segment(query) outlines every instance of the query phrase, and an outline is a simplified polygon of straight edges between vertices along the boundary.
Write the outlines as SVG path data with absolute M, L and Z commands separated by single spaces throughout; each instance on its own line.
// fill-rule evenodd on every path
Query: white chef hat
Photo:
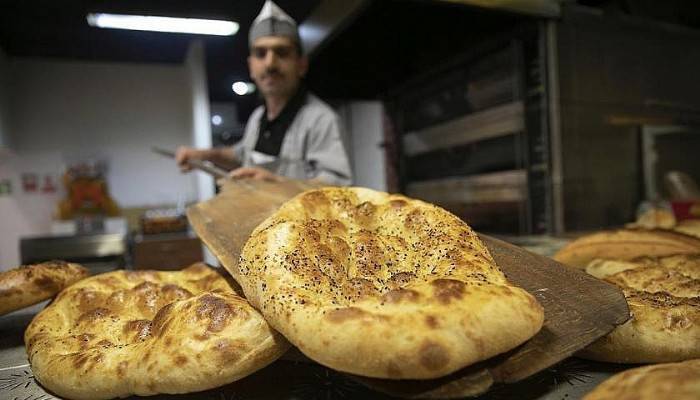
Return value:
M 253 22 L 249 32 L 249 44 L 252 49 L 253 42 L 258 38 L 265 36 L 284 36 L 289 37 L 301 45 L 296 21 L 271 0 L 266 0 L 260 12 Z

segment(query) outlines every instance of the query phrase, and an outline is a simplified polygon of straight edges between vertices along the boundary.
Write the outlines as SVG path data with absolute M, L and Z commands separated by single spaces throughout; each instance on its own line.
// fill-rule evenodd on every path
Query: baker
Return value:
M 277 181 L 284 177 L 306 180 L 315 180 L 334 185 L 347 185 L 351 183 L 352 175 L 346 151 L 342 140 L 340 119 L 330 106 L 308 91 L 302 81 L 308 69 L 308 58 L 303 52 L 296 22 L 272 1 L 267 0 L 260 13 L 253 22 L 249 32 L 250 53 L 247 60 L 251 76 L 263 97 L 264 104 L 254 110 L 247 122 L 242 140 L 231 147 L 220 147 L 208 149 L 199 149 L 183 146 L 176 151 L 176 161 L 183 171 L 190 171 L 189 160 L 206 160 L 231 170 L 230 175 L 233 179 L 248 178 Z

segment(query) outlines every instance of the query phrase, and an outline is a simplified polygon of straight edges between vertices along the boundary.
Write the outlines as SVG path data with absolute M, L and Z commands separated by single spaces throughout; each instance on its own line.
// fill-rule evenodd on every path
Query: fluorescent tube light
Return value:
M 118 14 L 92 13 L 87 15 L 87 21 L 89 25 L 95 27 L 146 31 L 167 32 L 198 34 L 229 36 L 233 35 L 238 31 L 239 27 L 238 23 L 230 21 L 188 18 L 180 18 L 153 16 L 125 15 Z

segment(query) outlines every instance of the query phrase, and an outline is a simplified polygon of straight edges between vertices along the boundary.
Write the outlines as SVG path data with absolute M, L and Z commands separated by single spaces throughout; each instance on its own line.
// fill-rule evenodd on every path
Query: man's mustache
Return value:
M 263 78 L 268 77 L 274 76 L 278 77 L 282 75 L 280 71 L 277 69 L 266 69 L 262 76 Z

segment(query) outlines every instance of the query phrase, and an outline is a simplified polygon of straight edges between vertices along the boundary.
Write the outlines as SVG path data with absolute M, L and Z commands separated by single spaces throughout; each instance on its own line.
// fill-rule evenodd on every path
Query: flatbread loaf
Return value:
M 700 238 L 700 220 L 696 219 L 691 219 L 689 220 L 684 220 L 678 223 L 673 229 L 678 232 L 698 238 Z
M 634 223 L 628 224 L 625 226 L 629 228 L 654 229 L 673 229 L 676 225 L 677 222 L 673 213 L 669 210 L 656 208 L 652 208 L 640 215 Z
M 591 261 L 586 268 L 586 272 L 600 279 L 613 275 L 624 270 L 638 268 L 646 266 L 661 266 L 670 270 L 677 271 L 694 279 L 700 279 L 700 254 L 692 255 L 677 255 L 662 257 L 640 257 L 627 261 L 598 259 Z
M 695 400 L 700 399 L 700 360 L 691 360 L 686 362 L 653 365 L 631 369 L 617 374 L 602 383 L 584 397 L 583 400 L 658 400 L 662 399 L 685 400 Z
M 629 305 L 632 316 L 630 320 L 579 353 L 580 356 L 601 361 L 628 363 L 669 362 L 700 358 L 700 267 L 697 256 L 673 256 L 660 258 L 642 258 L 634 261 L 594 260 L 587 269 L 588 272 L 622 288 Z
M 308 357 L 333 369 L 369 377 L 396 379 L 427 379 L 443 376 L 468 365 L 514 348 L 534 335 L 543 325 L 543 309 L 532 295 L 508 282 L 483 244 L 467 224 L 443 209 L 421 201 L 361 188 L 326 188 L 304 192 L 292 199 L 256 228 L 242 250 L 238 270 L 233 272 L 250 302 L 261 311 L 270 324 L 282 333 Z
M 0 273 L 0 315 L 30 306 L 53 297 L 66 287 L 89 275 L 88 271 L 83 267 L 77 264 L 60 261 L 51 261 L 32 265 L 25 265 Z
M 661 230 L 634 230 L 626 229 L 624 230 L 600 232 L 585 236 L 575 240 L 568 244 L 554 255 L 554 259 L 564 264 L 582 269 L 586 268 L 589 262 L 597 258 L 624 261 L 643 256 L 665 256 L 677 254 L 700 254 L 700 239 L 677 232 Z
M 183 393 L 203 390 L 223 385 L 244 377 L 274 361 L 288 348 L 288 343 L 266 323 L 262 316 L 235 292 L 224 277 L 204 264 L 196 264 L 178 272 L 134 271 L 115 271 L 86 279 L 64 290 L 51 305 L 36 316 L 25 332 L 25 342 L 29 359 L 34 375 L 43 386 L 60 396 L 72 399 L 104 399 L 161 393 Z

